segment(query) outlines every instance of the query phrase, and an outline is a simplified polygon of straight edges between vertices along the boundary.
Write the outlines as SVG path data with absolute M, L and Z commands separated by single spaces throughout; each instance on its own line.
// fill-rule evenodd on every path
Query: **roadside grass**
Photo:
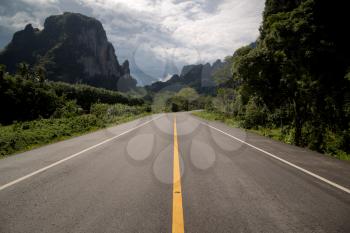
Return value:
M 212 112 L 202 111 L 193 111 L 195 112 L 191 112 L 191 114 L 204 119 L 212 121 L 219 121 L 224 123 L 232 127 L 239 127 L 239 122 L 232 118 L 229 118 L 222 114 Z
M 123 115 L 108 117 L 109 118 L 97 116 L 93 114 L 87 114 L 66 118 L 41 119 L 32 121 L 20 122 L 6 126 L 0 126 L 0 159 L 13 154 L 33 149 L 45 145 L 96 131 L 104 128 L 134 120 L 150 114 L 149 112 L 141 112 L 133 114 L 129 113 Z
M 228 117 L 223 114 L 213 112 L 203 111 L 199 111 L 197 112 L 192 112 L 192 115 L 211 121 L 217 121 L 222 122 L 232 127 L 241 128 L 247 131 L 279 141 L 289 144 L 293 144 L 292 142 L 291 135 L 283 135 L 281 128 L 267 128 L 259 126 L 257 129 L 247 129 L 242 127 L 239 121 L 232 118 Z M 337 158 L 341 160 L 345 160 L 350 161 L 350 155 L 345 152 L 341 150 L 337 149 L 337 141 L 334 135 L 329 135 L 329 142 L 326 149 L 326 155 L 331 156 Z
M 250 132 L 253 132 L 262 136 L 265 136 L 271 138 L 275 140 L 282 141 L 286 143 L 291 144 L 290 142 L 283 137 L 282 133 L 281 128 L 274 128 L 272 129 L 268 128 L 260 127 L 257 129 L 249 129 Z

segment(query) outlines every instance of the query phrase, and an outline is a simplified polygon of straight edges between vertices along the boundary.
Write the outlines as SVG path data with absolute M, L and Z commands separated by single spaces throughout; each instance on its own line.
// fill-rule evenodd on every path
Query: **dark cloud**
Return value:
M 12 38 L 12 36 L 15 31 L 13 31 L 8 28 L 1 26 L 0 27 L 0 51 L 7 45 Z
M 0 15 L 3 16 L 11 16 L 20 11 L 28 11 L 28 9 L 32 8 L 32 6 L 26 3 L 21 1 L 5 0 L 1 0 L 0 11 Z
M 41 27 L 45 18 L 49 15 L 54 14 L 61 13 L 58 7 L 54 5 L 49 5 L 40 3 L 40 0 L 37 4 L 33 4 L 34 0 L 32 1 L 6 0 L 1 0 L 0 11 L 0 48 L 4 48 L 10 41 L 14 32 L 23 29 L 26 24 L 31 23 L 35 27 Z

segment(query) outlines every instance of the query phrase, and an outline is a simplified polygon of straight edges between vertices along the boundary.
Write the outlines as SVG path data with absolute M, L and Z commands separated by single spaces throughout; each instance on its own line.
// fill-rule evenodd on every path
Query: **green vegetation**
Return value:
M 249 129 L 245 128 L 245 130 L 267 137 L 290 144 L 293 144 L 293 133 L 286 134 L 285 129 L 281 128 L 273 128 L 258 126 L 259 127 Z M 222 122 L 232 127 L 239 127 L 244 128 L 242 124 L 244 121 L 239 120 L 223 114 L 223 113 L 214 112 L 210 111 L 199 111 L 197 112 L 192 112 L 192 114 L 203 119 L 211 121 L 217 121 Z M 327 135 L 327 142 L 326 146 L 327 150 L 324 152 L 332 156 L 342 160 L 350 160 L 350 154 L 344 151 L 340 150 L 341 146 L 341 138 L 337 135 L 333 134 L 328 131 L 326 135 Z
M 289 143 L 305 147 L 343 159 L 348 159 L 350 152 L 350 50 L 349 37 L 344 29 L 340 25 L 345 14 L 343 5 L 328 1 L 306 0 L 280 1 L 276 0 L 267 0 L 261 29 L 260 36 L 255 44 L 238 49 L 229 60 L 231 67 L 216 73 L 216 81 L 220 83 L 220 87 L 217 91 L 217 96 L 207 106 L 207 110 L 238 121 L 241 126 Z M 227 80 L 219 77 L 231 71 L 231 79 Z M 337 12 L 336 16 L 328 17 L 329 12 Z
M 43 145 L 65 139 L 110 126 L 114 124 L 118 124 L 139 118 L 146 115 L 147 113 L 143 107 L 132 107 L 119 104 L 117 105 L 95 104 L 92 108 L 91 114 L 87 114 L 70 117 L 43 119 L 31 121 L 20 122 L 7 126 L 0 126 L 0 157 L 12 154 L 18 152 L 31 149 Z
M 5 125 L 10 124 L 14 121 L 23 121 L 34 120 L 38 118 L 48 118 L 56 115 L 56 112 L 67 107 L 67 101 L 75 101 L 77 108 L 81 108 L 79 113 L 89 113 L 91 105 L 95 103 L 102 103 L 113 104 L 120 103 L 133 106 L 143 105 L 144 101 L 139 98 L 133 98 L 121 93 L 100 88 L 79 84 L 74 85 L 60 82 L 53 82 L 45 81 L 45 75 L 43 70 L 32 70 L 26 64 L 20 63 L 17 74 L 13 76 L 6 73 L 4 65 L 2 68 L 0 82 L 0 102 L 3 110 L 5 109 L 0 116 L 0 123 Z
M 153 102 L 152 107 L 153 111 L 158 112 L 171 112 L 188 111 L 202 109 L 204 108 L 208 97 L 203 96 L 198 94 L 194 88 L 186 87 L 180 90 L 179 92 L 175 92 L 167 91 L 160 92 L 153 96 Z
M 0 66 L 0 99 L 3 110 L 0 116 L 0 122 L 3 126 L 0 125 L 0 157 L 33 148 L 38 146 L 57 141 L 109 126 L 113 124 L 117 124 L 143 116 L 151 112 L 151 108 L 141 99 L 130 97 L 120 93 L 103 89 L 91 87 L 86 85 L 74 85 L 63 83 L 45 82 L 44 74 L 42 70 L 31 70 L 27 65 L 21 64 L 16 75 L 12 76 L 5 72 L 5 66 Z
M 219 121 L 224 123 L 232 127 L 239 127 L 239 122 L 232 118 L 226 116 L 222 114 L 216 112 L 202 111 L 195 111 L 197 112 L 192 112 L 191 114 L 209 121 Z

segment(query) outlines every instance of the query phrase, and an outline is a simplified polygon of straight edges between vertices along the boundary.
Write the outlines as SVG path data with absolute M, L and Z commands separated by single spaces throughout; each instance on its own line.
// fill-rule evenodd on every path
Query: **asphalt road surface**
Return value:
M 0 160 L 0 232 L 8 233 L 17 232 L 164 232 L 315 232 L 350 232 L 350 163 L 338 160 L 304 149 L 281 143 L 215 122 L 206 122 L 187 113 L 155 115 L 121 125 L 46 146 Z

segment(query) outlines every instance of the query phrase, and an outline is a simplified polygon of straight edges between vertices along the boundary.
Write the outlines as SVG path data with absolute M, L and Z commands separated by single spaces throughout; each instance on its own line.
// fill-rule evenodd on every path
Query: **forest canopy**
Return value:
M 216 110 L 242 121 L 242 125 L 247 128 L 269 127 L 271 128 L 282 127 L 283 137 L 296 145 L 307 146 L 322 152 L 337 153 L 333 151 L 341 148 L 342 151 L 350 152 L 350 74 L 350 61 L 349 36 L 342 24 L 345 20 L 345 6 L 340 2 L 308 0 L 280 1 L 276 0 L 267 0 L 259 37 L 255 47 L 249 46 L 238 49 L 233 56 L 231 64 L 232 78 L 218 92 L 218 97 L 223 105 L 215 104 Z M 328 145 L 332 143 L 332 148 Z

